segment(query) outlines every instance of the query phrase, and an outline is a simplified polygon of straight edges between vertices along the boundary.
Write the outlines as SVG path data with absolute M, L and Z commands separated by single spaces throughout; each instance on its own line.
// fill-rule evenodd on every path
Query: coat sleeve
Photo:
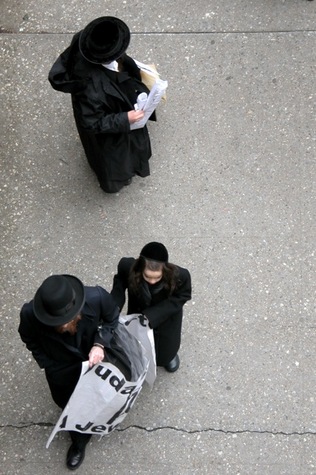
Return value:
M 132 264 L 132 259 L 126 258 L 122 258 L 119 262 L 117 272 L 114 276 L 111 294 L 121 311 L 124 306 L 126 299 L 126 291 L 128 287 L 128 280 L 130 268 Z
M 98 332 L 95 334 L 94 343 L 100 343 L 106 347 L 110 347 L 113 333 L 116 328 L 118 324 L 119 314 L 119 309 L 116 303 L 113 298 L 106 290 L 101 287 L 97 286 L 96 288 L 98 292 L 100 300 L 100 315 Z
M 34 315 L 32 301 L 31 302 L 24 304 L 21 310 L 20 315 L 20 322 L 18 331 L 22 340 L 25 344 L 27 348 L 32 354 L 34 358 L 40 367 L 41 368 L 48 368 L 55 364 L 55 361 L 48 357 L 43 346 L 42 346 L 40 334 L 37 321 Z
M 78 44 L 80 32 L 74 36 L 70 45 L 57 59 L 54 63 L 48 75 L 48 79 L 53 89 L 65 93 L 75 94 L 85 89 L 88 83 L 87 77 L 83 76 L 82 77 L 73 75 L 73 70 L 75 61 L 78 54 Z
M 102 91 L 102 84 L 98 84 L 97 78 L 91 79 L 89 83 L 84 91 L 82 91 L 73 98 L 73 109 L 77 124 L 82 130 L 95 134 L 106 133 L 113 134 L 130 133 L 130 123 L 129 123 L 127 111 L 117 112 L 112 109 L 107 100 L 106 93 Z
M 191 299 L 192 288 L 191 287 L 191 279 L 190 274 L 187 269 L 181 269 L 178 284 L 176 289 L 170 297 L 158 303 L 144 309 L 143 312 L 148 319 L 152 328 L 156 328 L 157 327 L 169 318 L 173 316 L 182 311 L 183 306 L 187 301 Z

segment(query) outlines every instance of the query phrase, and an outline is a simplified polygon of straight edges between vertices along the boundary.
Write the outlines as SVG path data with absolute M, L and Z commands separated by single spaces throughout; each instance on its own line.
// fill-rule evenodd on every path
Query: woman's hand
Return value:
M 96 364 L 97 364 L 103 361 L 104 357 L 104 349 L 98 346 L 93 346 L 90 351 L 89 356 L 89 368 L 90 368 Z
M 132 124 L 141 120 L 144 116 L 144 111 L 140 110 L 132 110 L 127 113 L 128 115 L 128 119 L 130 124 Z

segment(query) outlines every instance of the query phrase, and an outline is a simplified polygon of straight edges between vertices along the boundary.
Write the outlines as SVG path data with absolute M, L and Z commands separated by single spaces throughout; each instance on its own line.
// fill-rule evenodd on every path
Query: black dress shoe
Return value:
M 85 455 L 85 449 L 79 449 L 76 445 L 72 444 L 69 449 L 67 454 L 66 463 L 68 469 L 73 470 L 77 469 L 80 466 L 84 459 Z
M 177 371 L 180 365 L 180 360 L 178 355 L 176 355 L 165 367 L 165 369 L 169 372 L 173 372 Z

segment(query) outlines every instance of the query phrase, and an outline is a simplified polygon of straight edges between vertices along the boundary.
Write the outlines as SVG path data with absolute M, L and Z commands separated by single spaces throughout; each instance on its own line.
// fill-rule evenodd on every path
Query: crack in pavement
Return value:
M 183 30 L 175 31 L 147 31 L 149 32 L 141 31 L 133 32 L 134 36 L 163 36 L 170 35 L 168 36 L 185 35 L 220 35 L 235 34 L 239 35 L 268 34 L 273 34 L 278 33 L 282 34 L 295 33 L 313 33 L 316 31 L 315 28 L 296 28 L 292 29 L 288 29 L 272 30 L 268 29 L 258 30 L 249 30 L 245 29 L 237 30 L 222 30 L 200 31 L 181 31 Z M 61 35 L 74 35 L 77 31 L 58 32 L 41 30 L 37 31 L 26 31 L 28 30 L 21 31 L 0 27 L 0 34 L 14 35 L 21 36 L 32 35 L 36 36 L 41 35 L 52 35 L 56 36 Z
M 138 429 L 149 433 L 154 432 L 165 430 L 171 430 L 176 432 L 180 432 L 188 434 L 220 433 L 225 434 L 265 434 L 270 435 L 293 436 L 303 436 L 316 435 L 316 432 L 312 431 L 307 431 L 301 432 L 297 431 L 289 432 L 284 431 L 262 430 L 257 429 L 229 430 L 213 428 L 199 429 L 195 429 L 191 430 L 169 426 L 162 426 L 153 428 L 149 428 L 143 427 L 139 425 L 131 425 L 124 428 L 116 428 L 115 430 L 119 432 L 124 432 L 130 429 Z M 11 424 L 4 425 L 0 425 L 0 428 L 5 429 L 5 428 L 22 429 L 36 426 L 41 427 L 53 427 L 57 424 L 49 422 L 30 422 L 28 423 L 21 423 L 17 425 Z M 94 435 L 101 435 L 103 434 L 97 433 Z

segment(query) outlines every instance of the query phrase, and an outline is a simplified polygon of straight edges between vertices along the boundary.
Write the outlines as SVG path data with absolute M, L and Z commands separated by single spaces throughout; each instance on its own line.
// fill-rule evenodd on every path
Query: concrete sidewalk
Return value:
M 91 0 L 10 2 L 2 0 L 1 58 L 2 62 L 2 178 L 0 186 L 2 203 L 2 307 L 0 475 L 66 475 L 65 456 L 69 443 L 67 434 L 60 434 L 46 451 L 46 442 L 60 412 L 51 400 L 44 376 L 20 340 L 17 332 L 20 306 L 31 299 L 44 278 L 53 273 L 74 273 L 87 285 L 101 285 L 110 290 L 117 263 L 121 256 L 136 256 L 144 244 L 152 239 L 166 243 L 171 261 L 190 269 L 194 287 L 193 300 L 186 305 L 179 371 L 170 375 L 160 368 L 152 393 L 146 387 L 120 428 L 100 441 L 96 437 L 88 447 L 84 464 L 77 470 L 77 474 L 224 475 L 312 475 L 316 474 L 315 357 L 316 118 L 316 2 L 304 0 L 192 0 L 164 2 L 95 2 Z M 133 31 L 129 54 L 144 62 L 155 62 L 162 76 L 169 82 L 167 103 L 159 106 L 157 123 L 149 124 L 152 143 L 151 177 L 137 179 L 116 196 L 103 193 L 87 163 L 74 124 L 69 96 L 52 90 L 46 78 L 51 65 L 76 32 L 94 18 L 104 15 L 120 16 Z

